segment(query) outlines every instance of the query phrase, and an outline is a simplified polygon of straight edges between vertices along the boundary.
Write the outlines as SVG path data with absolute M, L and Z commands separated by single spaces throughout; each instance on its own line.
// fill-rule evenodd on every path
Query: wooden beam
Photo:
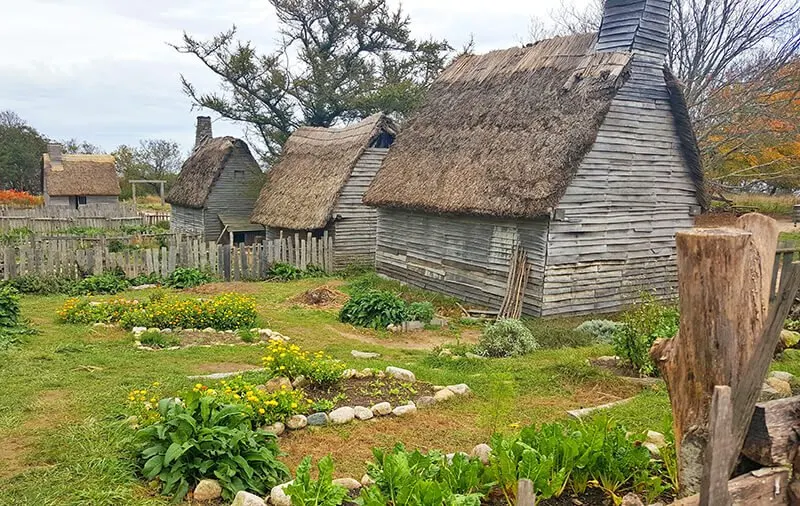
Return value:
M 730 475 L 729 464 L 730 459 L 738 453 L 738 448 L 734 448 L 731 436 L 733 417 L 733 406 L 730 386 L 716 386 L 712 398 L 710 417 L 708 445 L 706 449 L 705 461 L 700 492 L 700 506 L 730 506 L 732 502 L 727 486 Z
M 763 505 L 778 506 L 786 506 L 790 505 L 788 489 L 789 470 L 785 468 L 763 468 L 728 481 L 728 490 L 733 506 L 759 506 Z M 669 506 L 700 506 L 700 495 L 694 495 L 676 501 Z
M 795 458 L 800 432 L 800 396 L 796 396 L 757 404 L 742 449 L 742 454 L 757 463 L 764 466 L 775 466 L 790 465 Z

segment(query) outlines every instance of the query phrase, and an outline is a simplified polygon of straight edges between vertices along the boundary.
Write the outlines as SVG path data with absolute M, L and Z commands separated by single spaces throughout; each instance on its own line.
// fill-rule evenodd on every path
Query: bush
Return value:
M 489 357 L 512 357 L 526 354 L 538 349 L 539 345 L 532 333 L 519 319 L 499 319 L 494 323 L 486 326 L 479 340 L 476 350 L 478 354 Z
M 201 478 L 214 476 L 223 488 L 223 497 L 229 502 L 239 490 L 248 490 L 264 496 L 271 487 L 286 481 L 289 476 L 287 467 L 278 460 L 279 449 L 274 435 L 258 430 L 253 430 L 244 406 L 224 403 L 217 397 L 196 392 L 183 399 L 165 398 L 158 402 L 159 421 L 137 432 L 137 441 L 141 444 L 138 452 L 142 475 L 147 479 L 160 481 L 163 494 L 173 495 L 176 502 L 182 500 Z
M 408 320 L 417 320 L 426 323 L 430 323 L 435 314 L 435 310 L 433 304 L 429 302 L 413 302 L 407 305 L 407 316 Z
M 159 273 L 153 272 L 149 274 L 140 274 L 135 277 L 130 279 L 129 282 L 131 286 L 137 286 L 153 284 L 157 285 L 162 284 L 163 281 Z
M 649 351 L 654 341 L 660 338 L 672 338 L 678 332 L 679 316 L 677 307 L 662 305 L 652 294 L 643 293 L 639 302 L 622 314 L 620 324 L 613 334 L 612 341 L 615 353 L 641 374 L 651 376 L 657 374 L 657 369 L 650 357 Z
M 12 286 L 17 289 L 20 293 L 41 295 L 62 294 L 70 293 L 76 283 L 76 279 L 55 275 L 29 274 L 5 281 L 1 284 Z
M 378 329 L 384 329 L 390 324 L 400 324 L 407 319 L 406 303 L 393 293 L 374 290 L 355 293 L 345 304 L 342 308 L 339 315 L 340 321 L 357 326 Z
M 274 376 L 285 376 L 293 380 L 299 376 L 303 376 L 313 383 L 320 384 L 332 383 L 341 379 L 345 367 L 344 363 L 320 352 L 312 354 L 302 350 L 299 346 L 287 344 L 281 341 L 273 340 L 267 344 L 266 353 L 262 360 L 267 371 Z
M 595 341 L 602 343 L 611 343 L 614 332 L 623 324 L 613 321 L 599 319 L 601 320 L 590 320 L 584 322 L 575 328 L 576 331 L 586 333 L 592 336 Z
M 10 286 L 2 286 L 0 289 L 0 328 L 9 328 L 16 327 L 19 323 L 20 310 L 19 307 L 19 292 L 14 288 Z
M 268 279 L 280 281 L 288 281 L 300 279 L 303 277 L 303 271 L 297 267 L 293 265 L 285 263 L 274 263 L 270 268 L 267 275 Z
M 11 229 L 6 232 L 0 232 L 0 245 L 15 245 L 29 238 L 33 233 L 30 229 L 24 227 L 18 228 Z
M 104 274 L 89 276 L 75 283 L 70 290 L 72 295 L 114 294 L 118 293 L 125 290 L 130 286 L 128 282 L 119 272 L 105 272 Z
M 215 279 L 211 274 L 195 268 L 176 268 L 164 281 L 165 286 L 177 289 L 181 289 L 190 288 L 211 282 Z

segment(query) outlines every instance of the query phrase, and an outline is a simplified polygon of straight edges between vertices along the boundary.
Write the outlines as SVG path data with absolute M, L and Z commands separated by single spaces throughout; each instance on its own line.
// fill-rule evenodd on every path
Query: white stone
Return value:
M 356 378 L 363 379 L 372 377 L 374 375 L 374 371 L 370 368 L 366 368 L 362 370 L 357 372 L 354 377 Z
M 490 457 L 492 449 L 488 444 L 483 443 L 475 446 L 472 450 L 470 454 L 471 457 L 476 457 L 486 466 L 489 462 Z
M 446 387 L 457 395 L 467 395 L 471 393 L 470 389 L 467 385 L 462 383 L 463 384 L 450 385 Z
M 437 402 L 435 398 L 431 396 L 422 396 L 417 399 L 416 404 L 417 406 L 422 408 L 427 407 L 434 406 Z
M 439 354 L 438 356 L 441 358 L 450 357 L 453 355 L 452 351 L 448 349 L 442 349 Z
M 646 442 L 653 443 L 656 447 L 661 448 L 665 447 L 667 445 L 666 440 L 664 435 L 658 432 L 654 431 L 648 430 L 646 434 Z
M 354 410 L 354 416 L 359 420 L 367 420 L 372 418 L 375 416 L 372 410 L 368 408 L 361 406 L 357 406 L 353 408 Z
M 286 427 L 285 427 L 284 423 L 280 422 L 275 422 L 274 424 L 263 427 L 264 431 L 270 432 L 278 436 L 284 433 Z
M 443 402 L 455 397 L 456 394 L 448 388 L 443 388 L 443 389 L 436 391 L 433 397 L 436 402 Z
M 411 415 L 417 412 L 416 404 L 410 403 L 410 404 L 398 406 L 393 409 L 392 412 L 394 415 L 399 417 Z
M 268 337 L 272 336 L 273 333 L 271 329 L 265 328 L 260 328 L 256 330 L 258 331 L 257 332 L 262 335 L 266 335 Z
M 385 373 L 390 376 L 402 381 L 416 382 L 416 378 L 413 372 L 408 370 L 392 366 L 388 366 L 385 370 Z
M 364 474 L 361 479 L 360 482 L 363 487 L 368 487 L 374 484 L 375 484 L 375 480 L 372 479 L 368 474 Z
M 143 284 L 136 286 L 130 287 L 131 290 L 142 290 L 155 288 L 158 286 L 154 284 Z
M 349 406 L 345 406 L 334 410 L 329 413 L 329 419 L 332 424 L 344 424 L 353 421 L 355 414 L 354 408 Z
M 647 441 L 641 445 L 646 448 L 650 452 L 651 458 L 656 459 L 660 459 L 661 455 L 659 447 L 654 443 Z
M 195 501 L 202 502 L 212 501 L 221 497 L 222 488 L 217 480 L 209 479 L 202 479 L 194 489 L 193 498 Z
M 291 498 L 285 493 L 285 488 L 293 483 L 292 481 L 286 483 L 278 485 L 272 488 L 270 492 L 270 504 L 274 506 L 291 506 L 292 504 Z
M 767 384 L 774 389 L 783 397 L 788 397 L 792 396 L 791 385 L 787 381 L 780 379 L 776 377 L 769 377 L 766 381 Z
M 369 359 L 381 357 L 379 353 L 369 352 L 364 352 L 356 350 L 351 350 L 351 354 L 354 358 L 365 359 Z
M 623 497 L 620 506 L 644 506 L 644 504 L 640 497 L 633 493 L 629 493 Z
M 148 330 L 147 329 L 146 327 L 136 326 L 138 327 L 133 327 L 132 332 L 137 335 L 140 334 L 141 334 Z
M 233 502 L 232 501 L 231 506 L 266 506 L 265 501 L 260 497 L 251 493 L 244 491 L 239 491 L 236 495 Z M 284 503 L 283 506 L 291 506 L 291 502 L 287 503 L 289 504 Z
M 420 321 L 415 320 L 413 321 L 408 321 L 403 323 L 403 330 L 412 332 L 415 331 L 419 331 L 424 330 L 425 324 Z
M 149 332 L 153 332 L 160 333 L 160 329 L 155 327 L 154 327 L 146 329 Z
M 772 371 L 769 375 L 769 377 L 777 378 L 778 379 L 790 383 L 795 379 L 794 375 L 788 372 L 782 371 Z
M 305 376 L 301 375 L 296 377 L 294 381 L 292 382 L 292 386 L 296 389 L 302 388 L 306 386 L 310 385 L 311 382 Z
M 340 478 L 332 480 L 332 484 L 341 486 L 348 490 L 357 490 L 361 488 L 362 484 L 358 481 L 352 478 Z
M 382 416 L 387 415 L 392 412 L 392 405 L 388 402 L 382 402 L 376 404 L 370 408 L 373 414 L 377 416 Z
M 464 356 L 469 359 L 481 360 L 485 360 L 488 358 L 486 357 L 469 352 L 466 352 Z
M 278 376 L 280 377 L 275 377 L 269 380 L 265 385 L 267 391 L 272 393 L 282 391 L 292 391 L 293 389 L 292 382 L 286 377 Z
M 168 334 L 173 332 L 171 328 L 163 328 L 165 329 L 160 329 L 160 332 L 163 333 Z
M 288 419 L 286 423 L 286 427 L 293 430 L 297 430 L 302 429 L 308 425 L 306 416 L 302 415 L 294 415 Z
M 203 328 L 202 332 L 207 333 L 216 333 L 216 330 L 210 327 L 208 327 L 204 329 Z
M 446 387 L 444 386 L 439 385 L 435 385 L 432 387 L 434 392 L 437 392 L 441 390 L 446 389 Z
M 350 379 L 357 375 L 358 371 L 354 369 L 345 369 L 342 373 L 342 379 L 346 379 L 344 380 Z

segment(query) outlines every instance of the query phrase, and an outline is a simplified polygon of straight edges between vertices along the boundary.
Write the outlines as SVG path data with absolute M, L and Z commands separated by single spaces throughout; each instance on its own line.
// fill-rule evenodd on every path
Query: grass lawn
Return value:
M 235 283 L 204 285 L 195 291 L 206 294 L 234 291 L 253 295 L 258 299 L 259 326 L 275 329 L 309 350 L 323 350 L 357 368 L 393 365 L 413 370 L 419 379 L 437 384 L 468 383 L 475 395 L 420 412 L 413 418 L 390 418 L 295 433 L 279 439 L 286 461 L 293 469 L 303 456 L 333 454 L 339 476 L 361 477 L 373 446 L 389 447 L 401 441 L 411 448 L 469 451 L 474 444 L 486 442 L 494 431 L 511 431 L 522 425 L 564 418 L 566 409 L 596 405 L 635 395 L 635 401 L 611 410 L 630 430 L 664 430 L 669 422 L 669 400 L 662 386 L 643 390 L 586 364 L 587 357 L 612 353 L 609 346 L 544 349 L 523 358 L 455 361 L 430 353 L 435 346 L 445 343 L 472 342 L 479 336 L 480 327 L 453 325 L 447 329 L 406 334 L 394 334 L 357 329 L 337 322 L 336 309 L 318 310 L 295 304 L 288 300 L 312 287 L 342 283 L 328 278 L 283 283 Z M 160 497 L 136 477 L 130 445 L 131 429 L 124 423 L 126 392 L 158 381 L 175 391 L 192 385 L 187 375 L 236 370 L 261 364 L 261 348 L 250 346 L 199 348 L 153 352 L 136 350 L 131 334 L 122 330 L 57 323 L 56 311 L 67 298 L 60 296 L 23 297 L 22 312 L 42 333 L 28 338 L 26 343 L 0 355 L 0 505 L 34 504 L 89 505 L 168 504 L 168 498 Z M 570 332 L 579 319 L 533 321 L 534 332 L 544 344 L 574 344 Z M 380 360 L 358 360 L 349 355 L 352 349 L 382 353 Z M 785 367 L 794 372 L 800 371 L 800 358 Z M 128 292 L 127 297 L 144 297 L 143 292 Z

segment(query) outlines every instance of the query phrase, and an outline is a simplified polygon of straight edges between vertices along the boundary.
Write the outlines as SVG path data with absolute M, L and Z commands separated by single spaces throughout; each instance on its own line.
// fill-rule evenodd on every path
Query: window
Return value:
M 87 203 L 87 197 L 85 196 L 78 196 L 77 199 L 77 204 L 80 205 L 86 205 Z

